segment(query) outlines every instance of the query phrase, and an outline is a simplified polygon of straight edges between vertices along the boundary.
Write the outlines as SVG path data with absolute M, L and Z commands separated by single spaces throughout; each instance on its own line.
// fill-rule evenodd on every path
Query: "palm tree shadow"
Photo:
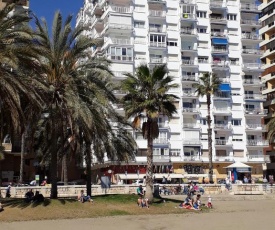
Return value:
M 78 200 L 74 199 L 66 198 L 65 198 L 58 199 L 59 202 L 64 205 L 67 203 L 71 203 L 78 202 Z
M 15 208 L 19 208 L 24 209 L 28 207 L 30 207 L 35 208 L 35 207 L 43 205 L 44 206 L 48 206 L 51 202 L 51 200 L 50 199 L 46 199 L 42 202 L 27 202 L 23 199 L 15 198 L 11 198 L 9 199 L 3 199 L 1 202 L 4 208 L 6 207 Z

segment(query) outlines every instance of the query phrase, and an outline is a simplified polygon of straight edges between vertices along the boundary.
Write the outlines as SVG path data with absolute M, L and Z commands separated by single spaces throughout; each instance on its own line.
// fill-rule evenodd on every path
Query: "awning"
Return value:
M 230 92 L 231 90 L 231 88 L 229 84 L 227 83 L 225 84 L 220 84 L 219 90 L 223 92 Z
M 130 180 L 141 179 L 145 176 L 147 175 L 145 174 L 126 174 L 128 175 L 124 174 L 116 174 L 116 176 L 117 176 L 122 180 L 127 180 L 125 179 Z M 186 177 L 182 174 L 171 173 L 170 176 L 173 180 L 173 178 L 176 179 L 184 178 Z M 157 173 L 159 174 L 154 174 L 155 178 L 158 179 L 162 179 L 164 175 L 165 178 L 167 178 L 168 174 L 161 174 Z
M 251 168 L 251 166 L 245 164 L 240 162 L 236 162 L 232 164 L 224 168 Z
M 228 40 L 225 38 L 213 38 L 212 40 L 212 44 L 215 45 L 227 45 L 228 44 Z

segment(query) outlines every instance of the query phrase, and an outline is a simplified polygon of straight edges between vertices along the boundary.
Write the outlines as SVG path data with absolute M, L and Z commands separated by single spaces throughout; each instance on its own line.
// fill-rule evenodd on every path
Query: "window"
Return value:
M 255 109 L 255 105 L 251 104 L 246 104 L 245 107 L 246 109 L 251 110 Z
M 201 63 L 208 63 L 208 57 L 198 57 L 198 62 Z
M 197 17 L 200 18 L 206 18 L 206 11 L 197 11 Z
M 232 21 L 236 21 L 237 19 L 237 15 L 235 14 L 228 14 L 227 17 L 228 20 Z
M 207 28 L 205 27 L 198 27 L 197 30 L 198 33 L 207 33 Z
M 114 47 L 113 47 L 112 48 L 111 46 L 110 51 L 111 60 L 117 60 L 128 61 L 132 61 L 133 57 L 133 49 L 131 48 Z
M 167 44 L 169 46 L 177 46 L 177 42 L 175 41 L 168 41 Z
M 144 28 L 145 26 L 145 22 L 141 21 L 135 21 L 134 23 L 134 27 L 137 28 Z
M 231 95 L 235 96 L 239 96 L 240 94 L 240 90 L 242 89 L 238 88 L 231 88 Z
M 207 123 L 206 118 L 202 118 L 204 119 L 201 119 L 200 123 L 203 125 L 207 125 Z
M 180 156 L 181 154 L 181 150 L 179 149 L 171 149 L 170 151 L 170 155 L 173 156 Z
M 151 34 L 150 37 L 150 45 L 152 46 L 165 47 L 166 45 L 166 37 L 162 35 L 155 35 Z
M 235 126 L 241 126 L 241 119 L 233 119 L 232 121 L 232 125 Z

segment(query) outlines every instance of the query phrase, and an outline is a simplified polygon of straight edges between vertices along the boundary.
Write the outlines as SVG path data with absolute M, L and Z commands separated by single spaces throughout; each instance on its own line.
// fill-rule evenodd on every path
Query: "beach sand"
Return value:
M 275 222 L 275 200 L 261 200 L 219 201 L 213 202 L 214 208 L 208 212 L 206 211 L 201 213 L 193 212 L 183 214 L 155 215 L 146 215 L 146 209 L 143 210 L 145 215 L 133 216 L 121 216 L 97 218 L 85 219 L 53 220 L 20 222 L 4 223 L 5 222 L 0 223 L 0 230 L 48 230 L 52 229 L 57 230 L 129 230 L 165 230 L 163 229 L 177 230 L 181 229 L 188 230 L 200 229 L 205 230 L 231 230 L 235 229 L 240 230 L 259 230 L 272 229 Z

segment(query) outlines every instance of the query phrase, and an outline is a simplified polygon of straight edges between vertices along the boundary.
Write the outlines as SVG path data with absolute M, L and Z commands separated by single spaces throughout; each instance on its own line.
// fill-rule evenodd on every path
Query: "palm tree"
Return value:
M 151 203 L 153 199 L 153 139 L 158 138 L 159 135 L 158 118 L 160 114 L 164 115 L 171 119 L 173 114 L 177 112 L 174 102 L 179 97 L 168 93 L 169 89 L 178 87 L 178 85 L 172 83 L 173 79 L 172 77 L 168 75 L 168 71 L 166 65 L 155 66 L 152 70 L 145 64 L 141 64 L 137 69 L 135 75 L 129 73 L 125 74 L 126 78 L 122 83 L 122 87 L 126 92 L 126 94 L 122 100 L 127 118 L 134 117 L 134 120 L 132 124 L 135 129 L 139 129 L 140 122 L 142 114 L 145 114 L 147 121 L 143 122 L 142 129 L 143 138 L 147 140 L 147 161 L 146 184 L 146 196 Z
M 210 73 L 204 73 L 202 77 L 200 77 L 200 83 L 197 83 L 192 86 L 197 89 L 196 90 L 197 94 L 198 92 L 198 96 L 202 96 L 200 97 L 206 96 L 207 108 L 208 116 L 207 114 L 208 136 L 208 142 L 209 162 L 209 179 L 210 183 L 213 183 L 213 171 L 212 150 L 213 152 L 212 145 L 212 132 L 211 123 L 212 123 L 210 110 L 211 102 L 211 96 L 219 91 L 219 89 L 221 82 L 219 78 L 215 75 Z

